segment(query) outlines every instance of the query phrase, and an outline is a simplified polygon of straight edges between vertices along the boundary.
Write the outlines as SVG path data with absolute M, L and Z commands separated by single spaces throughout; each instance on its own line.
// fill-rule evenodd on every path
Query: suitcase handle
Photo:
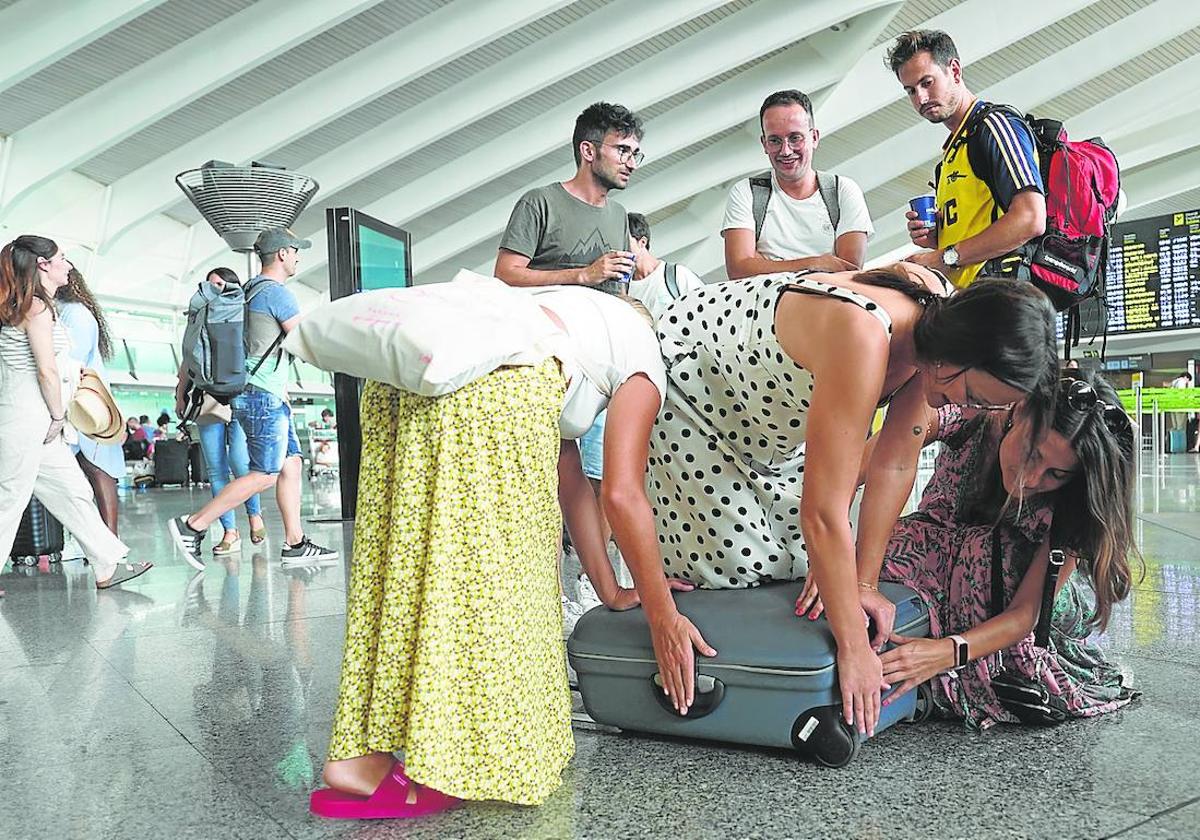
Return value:
M 721 681 L 712 676 L 696 673 L 695 678 L 695 691 L 693 704 L 686 715 L 680 715 L 672 703 L 671 699 L 664 693 L 660 674 L 656 671 L 651 678 L 652 692 L 659 705 L 670 714 L 683 720 L 689 720 L 703 718 L 715 710 L 723 700 L 725 687 Z

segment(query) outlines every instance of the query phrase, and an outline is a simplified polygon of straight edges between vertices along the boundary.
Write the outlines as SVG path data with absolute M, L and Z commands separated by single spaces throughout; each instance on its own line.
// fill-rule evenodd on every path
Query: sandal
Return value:
M 153 567 L 153 563 L 145 562 L 144 563 L 134 564 L 127 563 L 119 564 L 111 577 L 103 583 L 97 582 L 96 587 L 99 591 L 118 586 L 139 577 Z
M 260 544 L 265 541 L 267 535 L 266 528 L 260 529 L 251 529 L 251 542 L 254 544 Z
M 317 815 L 334 819 L 391 819 L 421 817 L 441 812 L 458 806 L 462 800 L 412 782 L 405 774 L 402 764 L 397 763 L 370 797 L 363 797 L 328 788 L 313 791 L 310 798 L 310 810 Z M 409 803 L 409 793 L 415 789 L 415 799 Z

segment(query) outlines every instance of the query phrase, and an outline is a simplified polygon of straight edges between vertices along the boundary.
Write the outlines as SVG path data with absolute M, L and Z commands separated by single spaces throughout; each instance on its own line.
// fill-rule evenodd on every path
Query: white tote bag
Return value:
M 283 343 L 284 350 L 322 369 L 383 382 L 423 396 L 437 396 L 454 391 L 504 365 L 532 365 L 561 353 L 565 337 L 530 295 L 493 278 L 462 270 L 449 282 L 405 288 L 365 291 L 325 304 L 304 317 Z

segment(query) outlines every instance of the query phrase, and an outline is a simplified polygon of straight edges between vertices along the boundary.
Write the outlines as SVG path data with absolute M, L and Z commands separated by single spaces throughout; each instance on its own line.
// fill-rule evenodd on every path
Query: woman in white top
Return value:
M 666 389 L 663 361 L 649 323 L 629 302 L 582 287 L 545 287 L 511 294 L 533 294 L 545 315 L 566 334 L 569 352 L 538 365 L 503 367 L 449 394 L 430 398 L 368 380 L 361 402 L 363 447 L 340 691 L 324 778 L 331 787 L 312 794 L 311 809 L 322 816 L 345 818 L 413 817 L 446 809 L 463 799 L 538 804 L 560 785 L 560 773 L 573 753 L 558 570 L 562 518 L 603 603 L 620 610 L 637 604 L 636 591 L 618 587 L 603 544 L 597 501 L 582 471 L 577 441 L 607 405 L 614 421 L 605 441 L 607 468 L 603 499 L 619 545 L 636 538 L 657 558 L 653 519 L 644 484 L 648 438 Z M 403 766 L 392 754 L 404 750 Z
M 107 386 L 108 380 L 104 363 L 113 357 L 112 340 L 104 314 L 80 272 L 72 266 L 68 274 L 68 282 L 56 293 L 56 305 L 60 321 L 67 331 L 71 342 L 71 358 L 85 368 L 93 370 Z M 118 534 L 118 504 L 117 481 L 126 474 L 124 456 L 121 443 L 104 443 L 79 435 L 78 440 L 69 446 L 93 489 L 102 519 L 114 535 Z
M 53 241 L 39 236 L 21 236 L 0 249 L 0 427 L 5 431 L 0 437 L 0 558 L 9 556 L 24 509 L 33 495 L 75 536 L 95 571 L 97 589 L 107 589 L 137 577 L 152 567 L 149 563 L 130 564 L 123 562 L 129 550 L 105 525 L 94 502 L 94 492 L 62 437 L 65 415 L 64 385 L 69 385 L 70 376 L 64 376 L 69 340 L 66 331 L 58 321 L 53 302 L 56 291 L 66 283 L 71 264 Z

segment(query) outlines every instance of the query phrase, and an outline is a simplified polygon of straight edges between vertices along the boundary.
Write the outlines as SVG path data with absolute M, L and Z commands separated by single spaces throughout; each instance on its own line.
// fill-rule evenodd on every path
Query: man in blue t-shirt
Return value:
M 199 569 L 205 568 L 200 551 L 209 525 L 225 512 L 235 508 L 251 496 L 274 487 L 284 529 L 285 544 L 280 559 L 285 566 L 304 565 L 336 558 L 338 552 L 314 544 L 304 533 L 300 515 L 302 460 L 287 394 L 288 365 L 279 343 L 300 321 L 300 310 L 294 294 L 282 285 L 296 273 L 300 251 L 312 245 L 284 228 L 270 228 L 259 234 L 254 246 L 262 265 L 261 273 L 246 284 L 247 320 L 245 324 L 247 388 L 230 402 L 233 417 L 244 430 L 249 458 L 249 472 L 226 485 L 211 502 L 194 514 L 172 518 L 167 527 L 189 563 Z

